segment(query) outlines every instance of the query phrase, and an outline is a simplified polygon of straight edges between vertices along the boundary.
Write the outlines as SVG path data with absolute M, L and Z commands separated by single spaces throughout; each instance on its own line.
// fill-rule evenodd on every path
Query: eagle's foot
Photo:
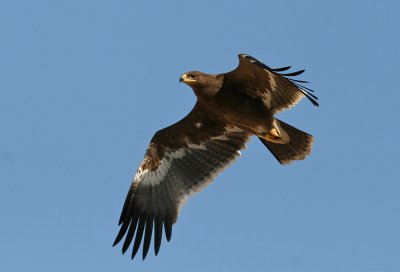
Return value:
M 277 139 L 281 139 L 281 137 L 280 133 L 276 128 L 272 128 L 268 133 L 268 135 L 272 136 L 272 137 Z
M 282 136 L 280 132 L 277 128 L 273 128 L 269 131 L 268 131 L 264 137 L 264 139 L 270 142 L 281 144 L 283 144 L 288 143 L 282 137 Z

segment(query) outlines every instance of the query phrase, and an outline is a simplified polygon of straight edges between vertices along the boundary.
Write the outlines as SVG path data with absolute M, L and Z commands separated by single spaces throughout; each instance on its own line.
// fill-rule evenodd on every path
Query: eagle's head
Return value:
M 196 95 L 201 94 L 209 97 L 215 95 L 220 89 L 222 85 L 223 81 L 223 74 L 216 75 L 212 74 L 207 74 L 197 71 L 191 71 L 185 73 L 180 77 L 179 81 L 184 83 L 191 87 L 195 91 Z

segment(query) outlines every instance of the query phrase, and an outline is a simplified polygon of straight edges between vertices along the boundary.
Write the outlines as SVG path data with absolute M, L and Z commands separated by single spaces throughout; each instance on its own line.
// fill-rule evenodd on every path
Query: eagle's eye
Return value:
M 195 79 L 197 76 L 193 74 L 188 74 L 187 77 L 193 79 Z

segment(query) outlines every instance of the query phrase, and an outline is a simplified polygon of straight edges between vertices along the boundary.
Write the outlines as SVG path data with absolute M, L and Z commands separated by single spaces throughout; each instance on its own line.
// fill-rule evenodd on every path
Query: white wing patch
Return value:
M 190 149 L 198 149 L 205 150 L 208 148 L 203 144 L 198 145 L 196 144 L 188 143 L 189 150 Z
M 229 133 L 243 133 L 243 130 L 234 126 L 228 126 L 224 128 L 226 134 L 212 137 L 210 139 L 199 144 L 195 144 L 188 142 L 186 147 L 182 147 L 177 150 L 166 149 L 163 157 L 158 167 L 153 172 L 146 169 L 143 170 L 143 165 L 140 166 L 135 175 L 134 183 L 146 186 L 154 186 L 158 185 L 171 175 L 170 171 L 177 171 L 176 166 L 173 166 L 175 160 L 179 163 L 179 161 L 189 161 L 203 160 L 204 166 L 200 163 L 200 167 L 204 167 L 204 176 L 201 176 L 198 181 L 193 180 L 193 183 L 185 194 L 189 196 L 200 191 L 210 183 L 221 171 L 232 163 L 233 163 L 236 158 L 241 155 L 240 150 L 232 150 L 229 155 L 219 162 L 217 161 L 213 161 L 214 156 L 209 154 L 207 155 L 211 158 L 205 157 L 208 149 L 210 149 L 210 152 L 215 152 L 214 145 L 219 142 L 222 146 L 226 145 L 226 142 L 233 140 L 228 137 Z M 243 144 L 248 140 L 248 136 L 245 135 L 243 139 Z M 181 205 L 186 201 L 186 197 L 180 200 Z M 190 168 L 184 170 L 191 172 Z M 217 150 L 223 147 L 219 146 Z M 212 161 L 208 161 L 209 158 Z
M 158 185 L 164 178 L 167 174 L 170 168 L 171 168 L 171 164 L 174 159 L 178 159 L 184 157 L 185 155 L 185 151 L 182 147 L 176 151 L 170 153 L 166 152 L 165 157 L 161 160 L 160 164 L 156 170 L 154 171 L 148 171 L 148 169 L 142 170 L 142 166 L 139 167 L 136 174 L 135 173 L 134 183 L 138 183 L 139 182 L 143 184 L 144 185 L 152 185 L 150 186 Z
M 142 167 L 143 166 L 140 166 L 137 171 L 135 175 L 134 180 L 135 182 L 141 180 L 143 176 L 144 176 L 148 173 L 148 169 L 143 170 Z

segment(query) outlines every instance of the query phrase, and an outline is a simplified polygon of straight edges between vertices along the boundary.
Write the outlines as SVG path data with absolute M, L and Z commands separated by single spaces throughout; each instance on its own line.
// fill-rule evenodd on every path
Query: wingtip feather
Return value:
M 139 223 L 137 229 L 136 236 L 132 252 L 131 258 L 132 260 L 135 256 L 139 248 L 141 243 L 146 219 L 143 217 L 141 217 L 139 221 Z
M 165 232 L 166 234 L 166 238 L 168 242 L 171 240 L 172 234 L 172 222 L 170 220 L 166 220 L 164 223 Z
M 153 217 L 148 217 L 146 223 L 145 233 L 144 237 L 143 250 L 142 258 L 144 261 L 146 257 L 150 246 L 152 233 L 153 227 Z
M 161 219 L 156 219 L 155 221 L 154 238 L 154 251 L 156 256 L 157 256 L 161 245 L 162 235 L 162 226 L 163 224 Z

